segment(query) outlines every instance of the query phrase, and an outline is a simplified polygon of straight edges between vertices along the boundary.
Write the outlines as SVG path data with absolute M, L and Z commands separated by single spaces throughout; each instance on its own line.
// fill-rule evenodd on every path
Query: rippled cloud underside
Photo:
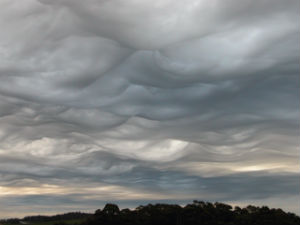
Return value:
M 262 1 L 244 0 L 187 0 L 183 1 L 159 0 L 21 0 L 0 0 L 0 217 L 18 216 L 40 213 L 45 214 L 78 210 L 92 211 L 103 206 L 104 202 L 115 202 L 124 207 L 132 207 L 150 202 L 173 202 L 182 204 L 193 199 L 220 201 L 236 204 L 266 204 L 295 212 L 299 212 L 299 60 L 299 0 L 266 0 Z

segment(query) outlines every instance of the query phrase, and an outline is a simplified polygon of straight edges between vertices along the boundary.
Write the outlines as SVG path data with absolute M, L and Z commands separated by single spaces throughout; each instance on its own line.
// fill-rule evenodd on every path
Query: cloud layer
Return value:
M 26 0 L 22 1 L 0 0 L 0 78 L 0 207 L 1 217 L 37 213 L 52 213 L 54 205 L 57 211 L 92 210 L 109 201 L 121 202 L 125 207 L 152 201 L 186 202 L 192 199 L 202 199 L 214 201 L 267 203 L 293 211 L 299 211 L 299 204 L 294 199 L 299 197 L 299 51 L 299 2 L 295 0 L 238 1 L 234 0 L 189 0 L 177 2 L 166 0 L 143 1 L 99 0 Z

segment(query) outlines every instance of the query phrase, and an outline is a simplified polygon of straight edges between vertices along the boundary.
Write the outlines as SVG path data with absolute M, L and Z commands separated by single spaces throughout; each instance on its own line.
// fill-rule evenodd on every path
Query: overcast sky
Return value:
M 288 211 L 300 212 L 299 153 L 299 62 L 300 56 L 299 33 L 299 1 L 295 0 L 115 0 L 0 0 L 0 217 L 21 216 L 31 214 L 46 214 L 82 210 L 91 212 L 109 202 L 117 203 L 122 207 L 133 207 L 151 202 L 168 202 L 184 204 L 194 199 L 209 201 L 219 201 L 241 205 L 250 204 L 280 207 Z

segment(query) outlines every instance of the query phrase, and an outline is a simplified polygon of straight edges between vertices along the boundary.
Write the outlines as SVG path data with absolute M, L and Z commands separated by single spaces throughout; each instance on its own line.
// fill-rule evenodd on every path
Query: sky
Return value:
M 103 207 L 106 202 L 116 203 L 123 207 L 134 208 L 141 204 L 161 202 L 183 204 L 190 202 L 194 199 L 214 202 L 219 201 L 237 205 L 266 205 L 300 214 L 299 130 L 300 51 L 299 38 L 299 1 L 295 0 L 116 0 L 0 0 L 0 218 L 40 214 L 52 214 L 73 211 L 85 211 L 90 212 Z

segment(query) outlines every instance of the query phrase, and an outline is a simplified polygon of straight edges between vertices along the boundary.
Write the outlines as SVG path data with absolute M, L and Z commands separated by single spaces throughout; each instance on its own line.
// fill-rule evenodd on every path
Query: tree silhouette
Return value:
M 104 208 L 96 210 L 93 215 L 81 213 L 70 213 L 53 216 L 38 216 L 26 217 L 22 220 L 33 224 L 38 224 L 38 222 L 46 222 L 57 221 L 52 225 L 71 225 L 70 223 L 66 223 L 65 219 L 76 219 L 88 218 L 79 225 L 300 225 L 300 218 L 292 213 L 287 213 L 280 209 L 271 209 L 266 206 L 258 207 L 250 205 L 244 208 L 236 206 L 234 209 L 230 205 L 218 202 L 214 203 L 199 201 L 196 200 L 191 203 L 183 207 L 178 205 L 170 204 L 150 204 L 143 206 L 138 206 L 135 210 L 125 209 L 120 210 L 117 205 L 110 203 L 106 204 Z M 20 224 L 21 219 L 10 219 L 0 221 L 0 223 L 4 225 L 15 224 Z
M 108 204 L 101 210 L 96 210 L 95 215 L 81 225 L 153 225 L 210 225 L 214 224 L 219 225 L 272 225 L 300 225 L 300 218 L 294 214 L 290 213 L 286 213 L 280 209 L 271 209 L 265 206 L 261 207 L 258 207 L 250 205 L 245 208 L 241 208 L 237 206 L 233 209 L 232 206 L 222 203 L 217 202 L 213 204 L 208 202 L 196 201 L 183 207 L 178 205 L 162 204 L 150 204 L 143 206 L 138 206 L 135 210 L 125 209 L 120 211 L 117 205 L 112 204 Z

